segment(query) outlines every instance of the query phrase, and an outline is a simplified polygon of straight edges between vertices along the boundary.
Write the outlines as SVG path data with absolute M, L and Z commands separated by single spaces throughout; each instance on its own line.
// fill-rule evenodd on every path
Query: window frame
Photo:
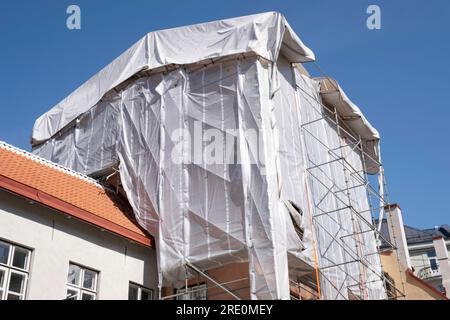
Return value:
M 24 272 L 29 272 L 30 266 L 31 254 L 31 250 L 24 248 L 19 246 L 13 245 L 13 249 L 11 253 L 11 267 L 15 268 Z M 22 250 L 27 251 L 26 260 L 26 264 L 25 268 L 21 268 L 13 265 L 14 261 L 14 256 L 17 248 L 21 249 Z
M 27 247 L 1 239 L 0 238 L 0 243 L 5 244 L 9 246 L 7 258 L 5 263 L 0 263 L 0 269 L 4 271 L 4 282 L 1 288 L 0 300 L 7 300 L 8 296 L 11 295 L 19 297 L 19 300 L 25 300 L 28 290 L 28 284 L 30 276 L 30 270 L 33 250 Z M 25 251 L 26 255 L 26 260 L 24 268 L 18 267 L 13 265 L 16 248 Z M 9 285 L 10 287 L 11 278 L 14 273 L 23 277 L 23 281 L 20 292 L 10 291 Z
M 2 243 L 8 245 L 8 253 L 6 257 L 6 264 L 2 262 L 0 262 L 0 266 L 7 266 L 9 264 L 11 252 L 11 244 L 7 242 L 2 240 L 1 238 L 0 240 L 0 244 Z
M 79 300 L 80 294 L 80 289 L 79 289 L 75 287 L 66 286 L 66 296 L 65 300 Z M 74 291 L 76 292 L 75 299 L 69 299 L 69 296 L 68 298 L 67 294 L 69 290 Z
M 433 250 L 429 250 L 431 251 L 427 251 L 426 253 L 429 265 L 430 265 L 430 269 L 434 271 L 438 271 L 439 269 L 439 265 L 436 252 Z
M 7 293 L 8 273 L 8 268 L 2 265 L 0 265 L 0 271 L 2 271 L 4 272 L 3 281 L 3 286 L 0 282 L 0 300 L 4 300 L 4 296 L 6 291 Z
M 148 300 L 154 300 L 154 290 L 139 284 L 131 281 L 129 282 L 128 291 L 128 300 L 130 300 L 129 295 L 130 291 L 130 287 L 134 286 L 135 287 L 138 289 L 137 295 L 137 299 L 135 300 L 142 300 L 142 292 L 143 290 L 149 292 L 150 294 L 150 299 Z
M 100 271 L 74 262 L 70 261 L 68 266 L 66 278 L 66 289 L 65 291 L 66 295 L 65 300 L 82 300 L 83 293 L 94 296 L 92 300 L 97 300 L 98 292 L 98 286 Z M 77 266 L 80 270 L 79 283 L 75 284 L 69 283 L 69 271 L 71 266 Z M 87 271 L 93 272 L 95 276 L 93 283 L 94 285 L 92 289 L 84 287 L 84 279 L 86 270 Z M 76 291 L 76 299 L 68 299 L 67 294 L 69 290 Z

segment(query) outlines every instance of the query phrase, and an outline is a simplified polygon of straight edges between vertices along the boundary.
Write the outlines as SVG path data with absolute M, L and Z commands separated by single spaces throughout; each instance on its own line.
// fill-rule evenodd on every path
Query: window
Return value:
M 432 270 L 438 270 L 438 264 L 436 254 L 434 250 L 427 252 L 427 258 L 428 256 L 430 266 Z
M 0 240 L 0 300 L 23 300 L 25 297 L 26 289 L 29 276 L 29 269 L 31 250 L 15 245 Z
M 66 300 L 95 300 L 97 295 L 97 290 L 98 272 L 71 263 L 69 266 L 67 281 L 67 285 Z
M 207 300 L 207 287 L 205 283 L 197 285 L 189 286 L 188 285 L 188 290 L 186 294 L 186 288 L 177 289 L 176 293 L 177 295 L 176 299 L 179 300 Z
M 131 300 L 152 300 L 153 298 L 153 290 L 144 287 L 134 283 L 130 282 L 129 285 L 129 290 L 128 299 Z

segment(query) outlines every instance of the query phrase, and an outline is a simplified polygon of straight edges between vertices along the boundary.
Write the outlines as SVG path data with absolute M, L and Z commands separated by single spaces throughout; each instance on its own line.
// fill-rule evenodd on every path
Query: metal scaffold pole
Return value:
M 373 224 L 372 220 L 374 216 L 383 210 L 389 203 L 386 197 L 386 190 L 384 177 L 381 188 L 374 188 L 371 184 L 367 174 L 366 160 L 373 162 L 382 170 L 381 163 L 365 150 L 361 137 L 355 134 L 348 128 L 339 115 L 335 106 L 325 106 L 320 100 L 303 90 L 308 97 L 314 100 L 319 107 L 307 103 L 318 116 L 314 119 L 309 119 L 301 124 L 302 134 L 328 153 L 328 158 L 318 163 L 313 161 L 312 151 L 306 147 L 305 151 L 308 160 L 307 173 L 310 185 L 320 186 L 325 194 L 319 199 L 312 199 L 314 228 L 320 230 L 340 246 L 345 258 L 343 262 L 331 262 L 327 259 L 328 265 L 319 265 L 318 271 L 323 282 L 328 282 L 341 295 L 342 288 L 337 288 L 331 279 L 324 272 L 334 268 L 345 274 L 344 282 L 348 281 L 356 283 L 347 286 L 349 290 L 356 287 L 359 289 L 359 298 L 364 299 L 370 298 L 368 285 L 378 281 L 386 287 L 387 283 L 395 291 L 397 296 L 405 295 L 391 281 L 384 276 L 381 266 L 379 239 L 383 239 L 395 252 L 396 246 L 387 239 L 383 238 L 378 227 Z M 332 219 L 342 217 L 348 215 L 353 227 L 348 234 L 332 233 L 321 223 L 319 219 L 326 216 Z M 333 127 L 336 132 L 339 142 L 339 146 L 331 146 L 313 129 L 308 128 L 313 125 L 320 125 L 321 122 Z M 326 171 L 332 166 L 342 169 L 344 187 L 339 187 L 336 178 Z M 375 252 L 365 252 L 364 234 L 373 234 L 376 250 Z M 320 206 L 326 197 L 332 197 L 340 206 L 334 209 L 325 211 Z M 364 194 L 367 195 L 367 209 L 361 208 L 355 195 L 358 190 L 364 190 Z M 356 167 L 350 156 L 353 152 L 360 155 L 362 162 L 362 170 Z M 357 264 L 359 272 L 358 276 L 350 273 L 347 265 Z M 375 208 L 372 203 L 373 196 L 380 204 Z M 353 246 L 346 243 L 345 238 L 352 239 Z M 322 253 L 320 258 L 324 261 L 327 257 Z M 343 226 L 339 226 L 340 231 Z

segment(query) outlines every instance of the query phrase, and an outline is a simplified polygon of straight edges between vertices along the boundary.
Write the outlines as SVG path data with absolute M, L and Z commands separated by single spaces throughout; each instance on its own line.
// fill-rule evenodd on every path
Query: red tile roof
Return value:
M 79 219 L 146 246 L 152 246 L 153 240 L 151 236 L 138 226 L 127 210 L 120 206 L 117 196 L 90 178 L 21 150 L 0 141 L 0 188 L 10 191 Z

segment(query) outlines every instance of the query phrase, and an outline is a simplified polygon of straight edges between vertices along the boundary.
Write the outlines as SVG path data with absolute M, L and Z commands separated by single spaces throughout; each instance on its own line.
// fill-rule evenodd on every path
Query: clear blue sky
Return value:
M 178 26 L 268 11 L 278 11 L 284 14 L 301 39 L 315 52 L 318 63 L 327 74 L 337 78 L 352 100 L 357 103 L 382 136 L 382 154 L 388 181 L 391 201 L 401 204 L 406 224 L 420 227 L 431 227 L 445 223 L 450 224 L 448 202 L 450 195 L 450 172 L 449 168 L 450 146 L 450 1 L 376 1 L 355 0 L 339 1 L 331 0 L 299 1 L 143 1 L 94 0 L 86 1 L 16 1 L 0 1 L 0 139 L 28 150 L 31 129 L 35 119 L 67 95 L 149 31 Z M 380 5 L 382 14 L 382 30 L 371 31 L 366 28 L 366 9 L 370 3 Z M 66 28 L 66 7 L 74 3 L 81 7 L 82 30 L 71 31 Z

